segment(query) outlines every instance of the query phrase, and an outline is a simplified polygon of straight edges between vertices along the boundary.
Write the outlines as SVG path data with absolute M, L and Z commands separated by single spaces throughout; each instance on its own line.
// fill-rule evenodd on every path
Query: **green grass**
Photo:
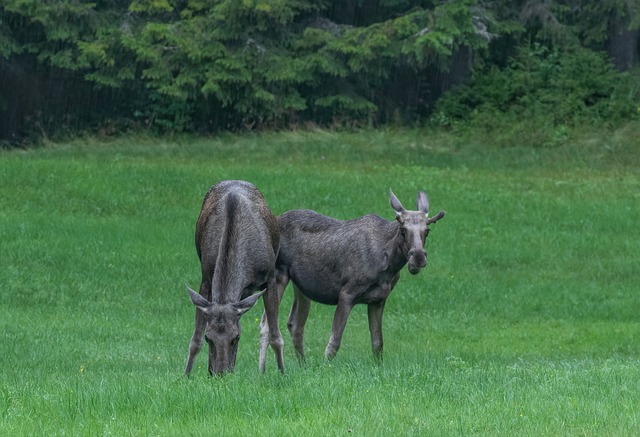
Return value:
M 192 139 L 127 138 L 108 142 L 89 140 L 31 150 L 0 152 L 0 435 L 171 435 L 276 436 L 390 435 L 571 436 L 632 435 L 640 431 L 640 171 L 638 145 L 623 134 L 554 149 L 481 147 L 452 137 L 413 131 L 302 132 Z M 433 212 L 444 208 L 448 215 L 434 227 L 428 240 L 429 267 L 416 277 L 405 273 L 388 300 L 384 319 L 385 361 L 378 366 L 371 357 L 365 306 L 356 306 L 349 320 L 339 355 L 329 364 L 323 358 L 334 308 L 313 304 L 306 332 L 307 365 L 298 365 L 285 331 L 285 376 L 278 374 L 271 351 L 264 376 L 257 372 L 259 304 L 245 315 L 236 373 L 213 379 L 206 374 L 206 351 L 199 355 L 192 378 L 182 377 L 195 312 L 183 285 L 198 286 L 199 268 L 193 241 L 194 226 L 205 191 L 216 181 L 232 177 L 255 182 L 276 214 L 295 208 L 309 208 L 346 220 L 369 212 L 393 218 L 387 195 L 390 185 L 406 207 L 413 204 L 418 188 L 428 192 Z M 291 300 L 290 290 L 281 309 L 282 331 Z

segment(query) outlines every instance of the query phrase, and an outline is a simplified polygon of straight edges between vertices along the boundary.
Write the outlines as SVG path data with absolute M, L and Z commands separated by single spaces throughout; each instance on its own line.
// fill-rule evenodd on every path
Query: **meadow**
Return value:
M 640 158 L 637 142 L 616 143 L 616 139 L 547 148 L 485 147 L 418 130 L 382 130 L 344 133 L 321 131 L 167 139 L 131 137 L 107 141 L 81 140 L 29 150 L 0 151 L 0 436 L 118 435 L 122 436 L 626 436 L 640 433 Z M 236 373 L 213 379 L 206 371 L 207 350 L 203 348 L 190 379 L 182 376 L 195 314 L 184 285 L 199 286 L 199 265 L 194 246 L 194 227 L 204 194 L 212 184 L 221 179 L 247 179 L 258 186 L 275 214 L 304 207 L 345 220 L 371 212 L 393 220 L 388 196 L 390 186 L 406 207 L 413 207 L 418 189 L 428 192 L 432 211 L 446 210 L 445 218 L 433 226 L 426 244 L 430 265 L 415 277 L 404 270 L 386 305 L 384 320 L 384 363 L 376 363 L 371 355 L 365 305 L 353 308 L 337 358 L 327 363 L 322 357 L 330 332 L 334 307 L 313 304 L 306 331 L 307 364 L 298 364 L 285 325 L 292 294 L 288 289 L 279 314 L 285 342 L 286 375 L 279 374 L 270 350 L 265 375 L 257 372 L 260 303 L 243 317 Z

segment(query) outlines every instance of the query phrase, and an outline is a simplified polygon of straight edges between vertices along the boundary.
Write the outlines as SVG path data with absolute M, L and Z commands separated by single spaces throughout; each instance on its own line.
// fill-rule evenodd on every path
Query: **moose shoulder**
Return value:
M 209 346 L 209 373 L 217 374 L 234 370 L 240 335 L 240 317 L 253 306 L 264 292 L 265 311 L 270 330 L 269 342 L 275 351 L 279 370 L 283 370 L 282 348 L 283 342 L 278 326 L 278 296 L 276 287 L 274 267 L 279 245 L 279 230 L 277 222 L 257 188 L 246 181 L 223 181 L 213 185 L 206 194 L 196 226 L 196 248 L 201 264 L 202 278 L 199 293 L 188 288 L 193 303 L 196 307 L 195 329 L 189 345 L 189 354 L 185 370 L 186 375 L 190 373 L 195 359 L 203 344 L 203 335 Z M 255 290 L 263 290 L 258 293 L 252 294 Z
M 288 321 L 288 325 L 298 357 L 304 359 L 303 336 L 311 301 L 337 306 L 334 317 L 331 336 L 324 355 L 329 359 L 337 353 L 349 314 L 354 305 L 362 303 L 368 305 L 368 314 L 373 353 L 377 357 L 382 357 L 382 318 L 385 302 L 398 280 L 401 269 L 407 264 L 411 274 L 416 274 L 427 265 L 427 254 L 424 247 L 430 224 L 437 222 L 445 215 L 443 210 L 433 217 L 428 216 L 429 201 L 424 191 L 418 194 L 416 211 L 406 210 L 390 190 L 390 203 L 396 214 L 395 220 L 389 221 L 374 215 L 367 215 L 354 220 L 341 221 L 307 210 L 288 211 L 277 218 L 281 232 L 281 247 L 276 263 L 276 278 L 280 297 L 289 281 L 293 282 L 294 300 Z M 260 361 L 264 362 L 267 344 L 265 336 L 261 344 Z

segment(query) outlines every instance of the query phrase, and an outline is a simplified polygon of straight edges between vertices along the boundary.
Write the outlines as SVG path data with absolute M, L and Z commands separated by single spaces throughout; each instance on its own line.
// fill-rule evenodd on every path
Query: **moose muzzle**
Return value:
M 408 269 L 411 274 L 415 274 L 419 273 L 421 269 L 427 265 L 427 256 L 426 251 L 418 249 L 411 249 L 408 254 Z

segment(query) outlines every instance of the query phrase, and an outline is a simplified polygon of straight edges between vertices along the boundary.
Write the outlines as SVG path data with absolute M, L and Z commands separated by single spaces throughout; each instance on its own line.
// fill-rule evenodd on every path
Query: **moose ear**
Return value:
M 418 194 L 417 201 L 417 209 L 422 212 L 426 215 L 428 215 L 429 203 L 428 197 L 427 196 L 424 192 L 420 191 Z
M 267 289 L 265 289 L 248 297 L 235 304 L 234 308 L 239 316 L 243 315 L 245 313 L 254 306 L 257 301 Z
M 433 217 L 432 218 L 428 218 L 427 223 L 428 224 L 434 223 L 438 221 L 444 217 L 445 215 L 445 213 L 442 209 L 440 212 Z
M 396 211 L 396 215 L 398 215 L 406 211 L 402 204 L 401 203 L 390 188 L 390 203 L 392 208 Z
M 190 295 L 192 301 L 195 306 L 205 312 L 207 311 L 207 310 L 211 305 L 211 303 L 206 299 L 196 292 L 189 287 L 187 285 L 187 289 Z

